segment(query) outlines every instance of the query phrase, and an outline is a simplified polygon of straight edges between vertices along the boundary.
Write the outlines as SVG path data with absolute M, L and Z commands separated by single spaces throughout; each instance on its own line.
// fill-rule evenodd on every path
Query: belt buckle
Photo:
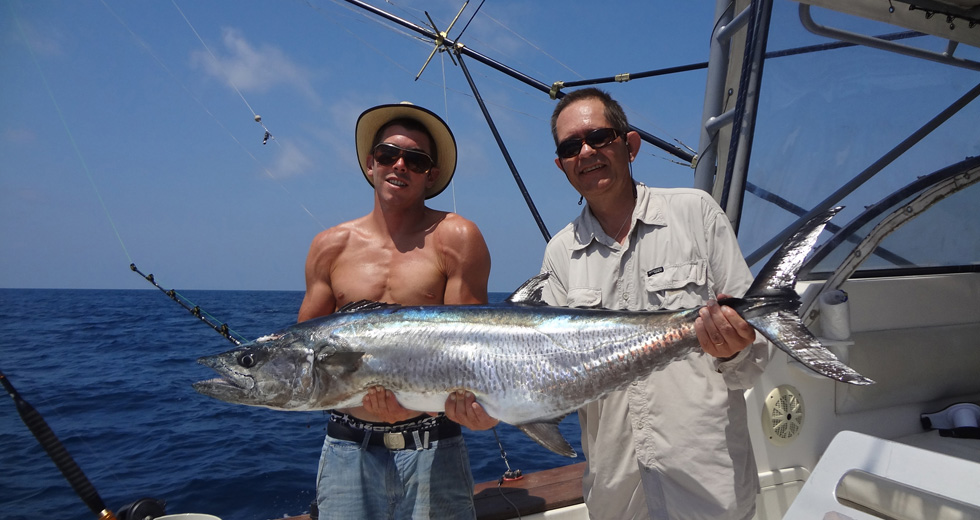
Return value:
M 386 432 L 383 436 L 384 444 L 387 449 L 394 450 L 400 450 L 405 449 L 406 444 L 404 436 L 401 432 Z

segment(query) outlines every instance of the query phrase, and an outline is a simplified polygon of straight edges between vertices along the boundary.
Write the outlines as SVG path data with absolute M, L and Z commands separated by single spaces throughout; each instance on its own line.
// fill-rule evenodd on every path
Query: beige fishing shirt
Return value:
M 747 519 L 753 515 L 759 484 L 747 428 L 743 390 L 752 386 L 768 361 L 768 344 L 760 334 L 757 341 L 726 363 L 705 354 L 694 354 L 579 410 L 583 450 L 588 461 L 582 489 L 592 519 Z M 694 308 L 722 293 L 741 297 L 753 281 L 728 220 L 718 205 L 703 191 L 691 189 L 654 189 L 637 182 L 637 198 L 631 230 L 623 245 L 606 235 L 588 207 L 548 243 L 542 269 L 553 273 L 543 293 L 548 304 L 573 307 L 642 310 Z

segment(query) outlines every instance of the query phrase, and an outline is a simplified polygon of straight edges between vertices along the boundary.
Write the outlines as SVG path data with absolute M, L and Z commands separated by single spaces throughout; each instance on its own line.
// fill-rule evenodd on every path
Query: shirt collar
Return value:
M 605 233 L 600 224 L 587 205 L 573 223 L 573 235 L 574 239 L 571 247 L 572 251 L 584 249 L 594 241 L 617 250 L 621 245 Z M 633 216 L 633 222 L 630 227 L 638 220 L 644 224 L 652 226 L 666 226 L 667 222 L 663 214 L 663 208 L 654 203 L 654 197 L 650 196 L 650 191 L 642 182 L 635 182 L 637 195 Z

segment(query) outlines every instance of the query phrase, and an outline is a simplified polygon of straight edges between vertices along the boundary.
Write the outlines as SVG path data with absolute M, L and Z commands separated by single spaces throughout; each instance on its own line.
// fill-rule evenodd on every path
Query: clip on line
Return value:
M 192 307 L 185 302 L 186 299 L 178 294 L 174 289 L 166 290 L 155 282 L 153 274 L 146 275 L 139 270 L 132 262 L 129 268 L 140 275 L 184 308 L 231 342 L 237 346 L 241 344 L 239 340 L 233 337 L 227 324 L 223 323 L 219 325 L 213 321 L 196 304 Z

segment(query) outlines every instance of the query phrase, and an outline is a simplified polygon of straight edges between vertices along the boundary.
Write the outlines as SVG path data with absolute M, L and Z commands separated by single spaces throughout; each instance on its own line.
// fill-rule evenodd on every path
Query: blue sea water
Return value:
M 214 377 L 211 371 L 195 362 L 197 358 L 229 349 L 233 346 L 158 290 L 70 290 L 0 289 L 0 369 L 25 400 L 37 409 L 83 471 L 111 511 L 146 496 L 166 500 L 168 513 L 209 513 L 227 520 L 266 520 L 308 512 L 313 496 L 315 474 L 326 423 L 323 412 L 283 412 L 224 403 L 193 392 L 191 382 Z M 95 517 L 77 496 L 21 420 L 11 398 L 0 400 L 0 518 L 11 520 L 49 518 L 88 520 Z M 295 291 L 188 291 L 180 294 L 245 338 L 251 339 L 293 323 L 303 294 Z M 512 468 L 529 472 L 581 461 L 556 455 L 537 445 L 515 428 L 502 424 L 497 429 Z M 465 433 L 476 482 L 495 480 L 507 469 L 492 431 Z M 579 446 L 579 425 L 573 416 L 563 422 L 560 429 L 573 446 Z M 506 294 L 493 294 L 490 301 L 500 301 Z

